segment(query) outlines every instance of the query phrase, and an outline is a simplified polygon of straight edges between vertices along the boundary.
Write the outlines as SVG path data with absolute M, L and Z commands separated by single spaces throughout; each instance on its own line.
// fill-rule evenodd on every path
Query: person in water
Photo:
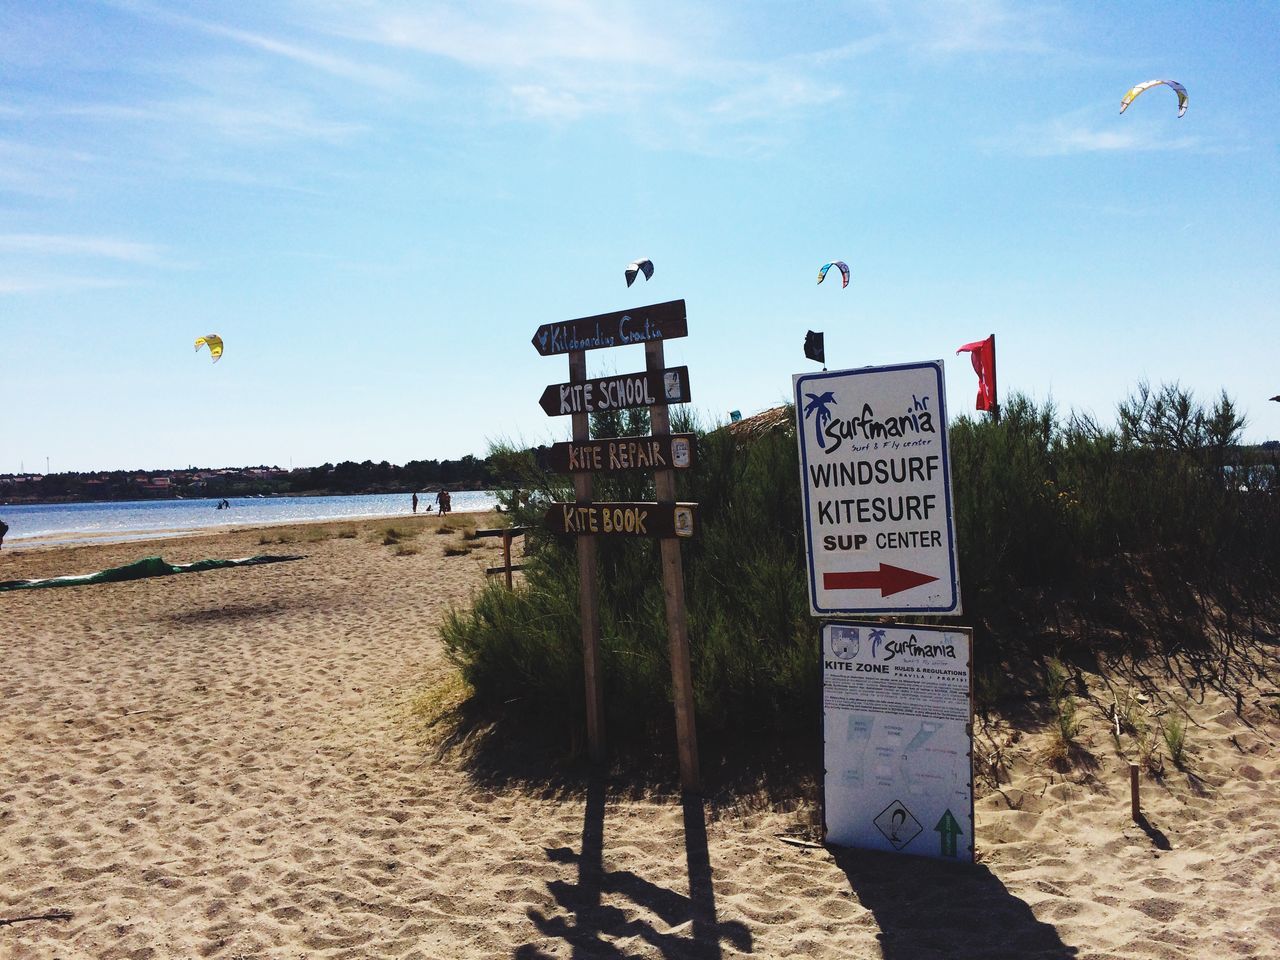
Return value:
M 412 503 L 412 511 L 415 515 L 417 512 L 419 499 L 417 494 L 415 491 L 412 496 L 411 505 Z

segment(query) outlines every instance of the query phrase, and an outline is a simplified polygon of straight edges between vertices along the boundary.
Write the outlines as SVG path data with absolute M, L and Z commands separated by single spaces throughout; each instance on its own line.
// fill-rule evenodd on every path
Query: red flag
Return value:
M 992 410 L 996 405 L 995 341 L 993 334 L 985 340 L 966 344 L 958 349 L 956 353 L 970 352 L 973 367 L 978 377 L 979 385 L 975 409 L 982 411 Z

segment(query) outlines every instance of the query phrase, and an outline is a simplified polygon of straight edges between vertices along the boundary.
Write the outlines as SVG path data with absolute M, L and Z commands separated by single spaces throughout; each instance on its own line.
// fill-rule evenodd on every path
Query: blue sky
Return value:
M 494 438 L 533 443 L 567 438 L 567 421 L 547 418 L 536 404 L 544 385 L 568 379 L 565 358 L 540 358 L 528 342 L 538 324 L 684 297 L 691 337 L 667 343 L 668 363 L 689 365 L 695 406 L 708 421 L 784 402 L 792 374 L 815 368 L 801 354 L 805 329 L 824 329 L 831 368 L 946 358 L 951 413 L 971 409 L 977 386 L 960 344 L 997 333 L 1002 394 L 1015 389 L 1111 420 L 1115 405 L 1139 380 L 1178 381 L 1210 400 L 1224 386 L 1250 418 L 1249 440 L 1280 437 L 1280 372 L 1280 122 L 1280 3 L 847 2 L 794 5 L 494 0 L 486 5 L 399 0 L 264 3 L 12 0 L 0 7 L 0 471 L 164 467 L 482 456 Z M 1168 88 L 1150 89 L 1121 117 L 1118 101 L 1131 84 L 1158 76 L 1182 81 L 1191 97 L 1183 119 Z M 637 347 L 589 353 L 591 376 L 642 368 Z M 814 284 L 818 265 L 835 257 L 851 264 L 852 284 Z M 656 276 L 627 290 L 622 269 L 638 255 L 654 259 Z M 209 331 L 226 338 L 226 355 L 215 367 L 191 343 Z

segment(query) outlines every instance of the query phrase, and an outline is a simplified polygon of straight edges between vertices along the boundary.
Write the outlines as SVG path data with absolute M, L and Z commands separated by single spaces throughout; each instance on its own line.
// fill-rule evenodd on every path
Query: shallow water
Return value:
M 230 509 L 216 510 L 220 498 L 51 504 L 0 505 L 0 517 L 11 527 L 4 541 L 4 549 L 55 543 L 112 542 L 178 536 L 194 531 L 242 526 L 403 515 L 411 514 L 410 494 L 391 494 L 299 497 L 294 496 L 230 498 Z M 454 512 L 477 512 L 491 510 L 498 504 L 492 491 L 460 491 L 451 493 L 451 507 Z M 435 502 L 433 495 L 420 495 L 420 513 Z

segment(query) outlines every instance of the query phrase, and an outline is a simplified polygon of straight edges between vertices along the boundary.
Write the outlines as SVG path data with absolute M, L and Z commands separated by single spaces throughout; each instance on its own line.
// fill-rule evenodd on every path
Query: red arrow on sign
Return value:
M 882 597 L 892 595 L 937 580 L 939 577 L 932 576 L 886 564 L 882 562 L 878 571 L 843 571 L 823 573 L 823 588 L 829 590 L 854 589 L 879 589 Z

